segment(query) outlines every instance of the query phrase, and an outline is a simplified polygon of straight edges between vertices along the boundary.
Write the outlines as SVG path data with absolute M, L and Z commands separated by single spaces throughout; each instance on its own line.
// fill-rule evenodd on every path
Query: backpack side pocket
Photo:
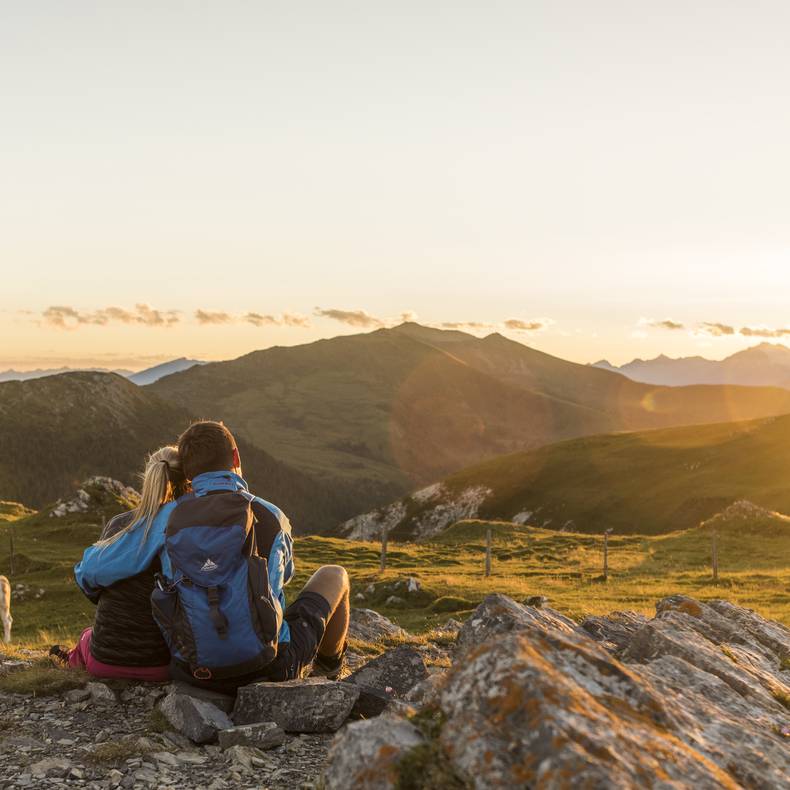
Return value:
M 197 661 L 197 653 L 195 640 L 189 622 L 182 609 L 177 590 L 161 587 L 158 583 L 151 595 L 152 614 L 160 629 L 173 657 L 194 667 Z
M 275 651 L 282 622 L 282 613 L 279 601 L 275 600 L 269 583 L 268 564 L 265 558 L 257 556 L 247 557 L 250 604 L 253 615 L 253 624 L 257 634 L 263 644 L 273 646 Z

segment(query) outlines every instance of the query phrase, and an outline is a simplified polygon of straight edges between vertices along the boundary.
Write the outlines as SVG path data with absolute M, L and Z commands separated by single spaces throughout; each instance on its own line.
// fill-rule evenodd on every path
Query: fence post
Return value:
M 604 532 L 604 548 L 603 571 L 603 577 L 604 581 L 608 581 L 608 539 L 613 530 L 610 528 Z
M 490 577 L 491 573 L 491 551 L 492 535 L 492 531 L 489 527 L 486 531 L 486 542 L 485 565 L 485 577 Z
M 382 528 L 381 545 L 380 570 L 383 573 L 386 568 L 387 562 L 388 533 L 387 528 Z
M 714 529 L 712 533 L 712 567 L 713 583 L 718 585 L 718 551 L 717 530 Z

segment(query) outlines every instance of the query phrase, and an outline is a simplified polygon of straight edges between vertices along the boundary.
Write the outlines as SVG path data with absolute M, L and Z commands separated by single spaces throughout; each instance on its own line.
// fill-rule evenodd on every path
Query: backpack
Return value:
M 190 493 L 180 498 L 169 517 L 165 532 L 165 547 L 172 566 L 172 577 L 166 581 L 160 576 L 151 597 L 152 611 L 175 660 L 197 680 L 223 680 L 259 671 L 275 659 L 282 618 L 281 608 L 270 587 L 266 558 L 257 556 L 251 494 L 241 491 L 221 491 L 200 496 Z

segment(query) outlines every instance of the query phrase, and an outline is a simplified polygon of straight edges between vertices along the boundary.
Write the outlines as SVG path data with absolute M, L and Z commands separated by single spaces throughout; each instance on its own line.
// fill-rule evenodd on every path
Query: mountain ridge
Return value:
M 765 342 L 733 354 L 723 360 L 710 360 L 699 355 L 687 357 L 672 358 L 662 354 L 652 359 L 637 358 L 621 366 L 613 365 L 604 359 L 590 366 L 624 375 L 637 382 L 665 386 L 685 386 L 699 384 L 729 384 L 749 386 L 777 386 L 790 390 L 790 349 L 783 345 Z

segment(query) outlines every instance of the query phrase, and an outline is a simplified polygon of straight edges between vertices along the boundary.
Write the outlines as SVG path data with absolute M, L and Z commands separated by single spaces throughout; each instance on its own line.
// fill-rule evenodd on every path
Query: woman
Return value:
M 169 651 L 151 614 L 150 598 L 160 566 L 159 554 L 164 538 L 164 529 L 173 501 L 184 493 L 186 486 L 176 447 L 166 446 L 153 453 L 148 459 L 143 477 L 141 500 L 137 508 L 114 517 L 106 526 L 99 540 L 85 551 L 83 559 L 74 569 L 77 582 L 84 592 L 97 606 L 94 625 L 83 632 L 76 647 L 70 651 L 56 644 L 49 652 L 71 667 L 84 668 L 93 676 L 105 678 L 123 678 L 146 681 L 165 681 L 169 679 Z

